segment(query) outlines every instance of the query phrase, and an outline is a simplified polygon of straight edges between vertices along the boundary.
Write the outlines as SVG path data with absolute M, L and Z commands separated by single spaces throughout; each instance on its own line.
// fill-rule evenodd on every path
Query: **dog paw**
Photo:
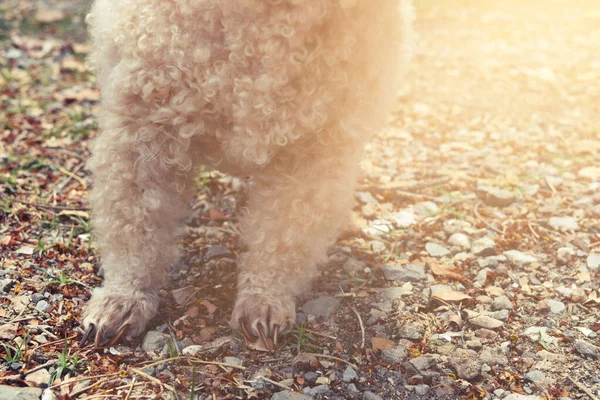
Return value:
M 275 351 L 278 345 L 278 339 L 279 333 L 290 328 L 294 324 L 295 318 L 295 302 L 293 297 L 289 296 L 280 296 L 258 295 L 254 294 L 246 295 L 241 294 L 236 301 L 233 312 L 231 323 L 232 326 L 240 329 L 248 345 L 257 350 L 264 351 Z
M 137 336 L 145 330 L 147 324 L 156 313 L 159 301 L 158 296 L 153 293 L 141 292 L 132 290 L 128 292 L 112 290 L 104 287 L 94 289 L 91 298 L 86 305 L 83 312 L 83 322 L 84 334 L 79 347 L 83 347 L 89 338 L 93 337 L 95 346 L 99 347 L 116 343 L 123 336 L 130 338 Z

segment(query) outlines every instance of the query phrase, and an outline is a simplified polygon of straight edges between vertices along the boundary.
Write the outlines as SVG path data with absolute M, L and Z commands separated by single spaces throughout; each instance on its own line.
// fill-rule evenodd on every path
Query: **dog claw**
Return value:
M 95 325 L 93 324 L 89 324 L 85 331 L 83 336 L 79 344 L 79 348 L 83 348 L 87 342 L 94 331 L 95 329 Z
M 243 318 L 239 318 L 238 323 L 240 327 L 242 334 L 247 341 L 251 341 L 255 340 L 255 339 L 247 325 L 247 321 L 246 318 L 241 317 Z
M 79 343 L 79 347 L 83 348 L 89 340 L 92 335 L 94 336 L 94 348 L 98 348 L 106 346 L 111 346 L 118 342 L 127 332 L 129 328 L 129 324 L 125 324 L 114 336 L 109 334 L 104 330 L 95 328 L 97 327 L 93 324 L 89 324 L 84 333 L 83 337 Z
M 118 342 L 127 332 L 129 328 L 129 324 L 125 324 L 119 331 L 115 337 L 108 343 L 108 346 L 111 346 Z
M 273 329 L 273 334 L 272 336 L 274 348 L 277 348 L 278 344 L 278 339 L 280 327 L 279 325 L 275 325 Z
M 246 341 L 254 348 L 270 351 L 275 351 L 277 348 L 279 331 L 280 329 L 279 325 L 275 325 L 272 331 L 264 327 L 264 325 L 259 323 L 257 326 L 258 336 L 254 335 L 250 327 L 249 326 L 247 318 L 242 317 L 237 320 L 242 334 Z

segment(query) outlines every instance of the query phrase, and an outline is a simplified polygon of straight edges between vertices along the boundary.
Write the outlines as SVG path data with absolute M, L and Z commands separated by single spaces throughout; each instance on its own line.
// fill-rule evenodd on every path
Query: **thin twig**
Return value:
M 365 344 L 365 330 L 362 319 L 355 307 L 352 307 L 352 310 L 356 315 L 359 322 L 362 337 L 361 342 L 361 348 L 364 348 Z
M 478 208 L 481 203 L 479 201 L 475 204 L 474 209 L 474 213 L 478 220 L 479 220 L 483 223 L 488 227 L 496 232 L 500 234 L 504 234 L 504 232 L 496 228 L 483 219 L 481 215 L 479 214 L 478 209 Z
M 134 376 L 132 380 L 131 384 L 125 398 L 125 400 L 127 400 L 129 399 L 136 382 L 136 377 Z
M 272 380 L 263 376 L 258 376 L 257 379 L 260 379 L 279 387 L 287 390 L 294 391 L 293 389 L 289 387 L 278 382 Z
M 335 340 L 339 339 L 337 337 L 325 334 L 313 330 L 307 329 L 305 331 L 314 335 L 315 335 L 327 338 L 334 340 Z
M 75 383 L 87 380 L 97 379 L 112 376 L 118 375 L 122 372 L 117 372 L 115 373 L 111 373 L 93 376 L 86 376 L 75 379 L 72 379 L 55 384 L 49 387 L 49 389 L 54 389 L 68 384 Z
M 170 358 L 151 363 L 152 364 L 143 365 L 143 368 L 147 368 L 162 364 L 170 361 L 181 360 L 186 360 L 202 364 L 222 366 L 233 368 L 235 369 L 246 370 L 246 368 L 242 366 L 233 364 L 219 362 L 209 361 L 203 360 L 195 357 L 189 356 L 179 356 Z
M 82 185 L 84 189 L 87 189 L 87 182 L 85 182 L 85 180 L 73 173 L 59 166 L 59 167 L 56 168 L 62 173 L 76 180 Z
M 45 368 L 53 365 L 57 363 L 57 360 L 51 360 L 43 364 L 41 364 L 35 367 L 23 372 L 22 375 L 26 376 L 32 373 Z
M 352 363 L 342 359 L 334 356 L 316 353 L 312 353 L 304 352 L 302 354 L 319 358 L 323 358 L 335 360 L 343 363 L 350 366 L 356 370 L 359 370 L 359 367 Z
M 130 371 L 156 384 L 168 389 L 169 390 L 176 394 L 177 394 L 175 388 L 168 384 L 164 383 L 158 379 L 142 371 L 135 368 L 130 368 Z
M 69 340 L 74 338 L 78 336 L 78 334 L 75 334 L 68 337 L 59 339 L 49 342 L 37 345 L 30 351 L 34 351 L 40 348 L 48 346 L 62 342 L 66 341 L 64 340 Z
M 79 389 L 70 393 L 69 392 L 69 397 L 73 398 L 77 398 L 80 395 L 97 386 L 102 384 L 104 382 L 100 381 L 96 381 L 96 382 L 92 384 Z
M 50 204 L 34 203 L 21 201 L 17 201 L 19 202 L 36 208 L 48 210 L 59 211 L 88 211 L 91 209 L 87 207 L 78 207 L 60 206 L 48 205 Z
M 576 381 L 570 377 L 568 377 L 568 379 L 593 400 L 599 400 L 591 391 L 582 384 L 577 381 Z

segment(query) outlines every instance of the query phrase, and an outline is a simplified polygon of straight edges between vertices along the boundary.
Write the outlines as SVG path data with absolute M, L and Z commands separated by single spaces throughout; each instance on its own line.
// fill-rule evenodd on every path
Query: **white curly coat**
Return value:
M 99 137 L 95 140 L 89 165 L 95 183 L 90 195 L 95 231 L 103 259 L 104 285 L 95 290 L 84 311 L 84 326 L 95 325 L 98 339 L 109 338 L 128 324 L 130 337 L 142 333 L 158 306 L 157 294 L 178 254 L 174 242 L 176 230 L 186 211 L 195 165 L 205 164 L 229 173 L 251 175 L 255 181 L 240 228 L 248 250 L 239 261 L 238 291 L 232 319 L 234 327 L 244 317 L 256 337 L 260 325 L 267 329 L 292 323 L 295 317 L 295 297 L 307 288 L 349 212 L 364 140 L 381 128 L 394 105 L 402 63 L 410 53 L 413 12 L 410 0 L 96 0 L 89 18 L 93 43 L 91 62 L 97 74 L 103 97 Z

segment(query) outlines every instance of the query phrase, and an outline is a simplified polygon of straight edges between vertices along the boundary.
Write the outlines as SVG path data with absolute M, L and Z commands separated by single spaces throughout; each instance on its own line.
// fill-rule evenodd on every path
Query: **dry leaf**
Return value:
M 434 299 L 441 300 L 445 302 L 459 302 L 472 299 L 472 297 L 464 293 L 453 290 L 442 290 L 435 293 L 432 297 Z
M 432 273 L 437 276 L 441 276 L 460 281 L 467 280 L 459 271 L 457 267 L 448 265 L 441 264 L 432 259 L 427 261 L 430 266 Z
M 592 291 L 589 295 L 587 300 L 583 303 L 585 304 L 598 305 L 600 305 L 600 297 L 599 299 L 596 291 Z
M 85 219 L 89 219 L 89 213 L 84 211 L 78 210 L 63 210 L 57 215 L 60 216 L 74 216 L 79 217 Z
M 384 350 L 396 347 L 396 344 L 392 341 L 388 339 L 384 338 L 375 337 L 371 339 L 372 348 L 375 350 Z
M 4 236 L 0 237 L 0 245 L 8 245 L 11 241 L 11 236 L 9 235 Z
M 448 320 L 449 325 L 454 325 L 458 328 L 462 328 L 462 327 L 464 323 L 462 318 L 460 314 L 458 313 L 456 314 L 454 314 L 449 317 Z

